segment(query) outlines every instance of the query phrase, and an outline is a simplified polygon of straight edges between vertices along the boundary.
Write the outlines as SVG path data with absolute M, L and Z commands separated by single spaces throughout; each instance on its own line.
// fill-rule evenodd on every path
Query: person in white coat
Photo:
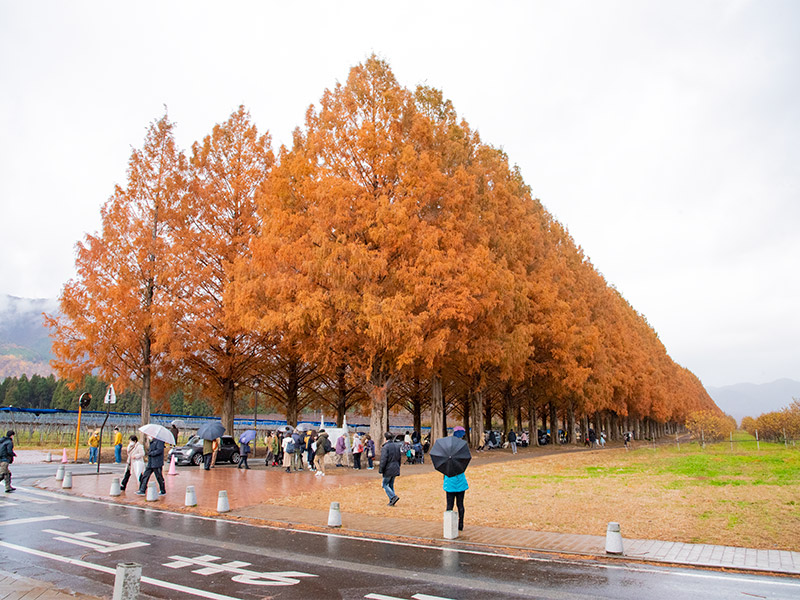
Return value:
M 143 445 L 138 440 L 137 435 L 131 435 L 129 439 L 129 443 L 127 447 L 127 464 L 125 474 L 121 483 L 120 488 L 124 491 L 132 474 L 135 482 L 138 488 L 140 478 L 144 470 L 145 466 L 143 458 L 145 453 Z

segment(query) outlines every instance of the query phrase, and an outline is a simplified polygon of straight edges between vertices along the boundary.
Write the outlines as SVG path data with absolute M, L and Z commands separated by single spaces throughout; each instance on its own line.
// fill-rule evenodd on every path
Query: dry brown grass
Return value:
M 620 521 L 624 537 L 800 551 L 800 479 L 773 485 L 746 480 L 704 485 L 703 477 L 664 472 L 658 468 L 659 460 L 671 458 L 644 448 L 634 452 L 612 449 L 542 455 L 535 450 L 517 459 L 481 464 L 480 459 L 474 461 L 467 472 L 470 488 L 466 496 L 466 520 L 472 524 L 555 532 L 604 535 L 609 521 Z M 396 491 L 402 500 L 390 510 L 377 473 L 367 481 L 325 493 L 309 493 L 277 499 L 274 503 L 326 510 L 332 500 L 339 501 L 344 512 L 435 521 L 440 520 L 444 505 L 441 475 L 426 467 L 404 467 L 402 476 L 397 479 Z

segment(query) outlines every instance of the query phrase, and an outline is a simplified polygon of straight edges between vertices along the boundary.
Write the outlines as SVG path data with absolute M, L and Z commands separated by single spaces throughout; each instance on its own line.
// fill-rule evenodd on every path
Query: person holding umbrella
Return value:
M 455 503 L 458 511 L 458 530 L 462 532 L 464 525 L 464 519 L 465 511 L 464 502 L 465 492 L 469 486 L 464 472 L 451 477 L 444 474 L 443 488 L 446 493 L 446 510 L 452 511 Z M 465 431 L 463 427 L 454 427 L 453 436 L 462 440 L 465 435 Z
M 250 444 L 256 437 L 257 433 L 253 430 L 248 430 L 241 434 L 239 440 L 241 447 L 240 461 L 237 468 L 250 469 L 248 462 L 248 457 L 251 451 Z
M 162 472 L 164 461 L 164 456 L 165 442 L 159 439 L 153 438 L 148 434 L 149 441 L 148 460 L 147 465 L 140 479 L 140 483 L 139 488 L 136 492 L 137 495 L 145 495 L 148 482 L 151 474 L 154 474 L 160 489 L 160 495 L 166 495 L 165 482 Z
M 462 427 L 458 426 L 454 428 L 453 435 L 436 440 L 430 452 L 430 456 L 436 469 L 444 474 L 443 488 L 446 493 L 446 510 L 452 511 L 455 503 L 457 507 L 459 517 L 458 524 L 459 531 L 463 530 L 464 520 L 464 500 L 465 492 L 469 487 L 465 475 L 465 471 L 471 459 L 469 448 L 464 438 L 466 430 Z

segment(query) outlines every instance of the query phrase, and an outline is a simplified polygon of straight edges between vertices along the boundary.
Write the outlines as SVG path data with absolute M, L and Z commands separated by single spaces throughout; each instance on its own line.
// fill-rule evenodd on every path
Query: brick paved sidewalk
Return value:
M 98 597 L 74 593 L 70 591 L 61 591 L 52 584 L 20 576 L 15 574 L 0 570 L 0 600 L 102 600 Z
M 264 502 L 279 500 L 282 496 L 314 490 L 329 490 L 362 482 L 367 474 L 346 469 L 329 471 L 330 475 L 321 481 L 308 471 L 286 475 L 282 469 L 252 469 L 248 471 L 225 465 L 206 471 L 200 468 L 188 467 L 178 469 L 179 476 L 165 476 L 167 494 L 154 502 L 146 502 L 143 496 L 136 496 L 132 485 L 118 498 L 109 495 L 112 479 L 120 474 L 108 471 L 100 474 L 74 476 L 72 493 L 116 502 L 205 514 L 216 513 L 218 492 L 226 489 L 232 516 L 272 522 L 318 528 L 327 528 L 328 511 L 305 509 Z M 605 536 L 552 533 L 471 525 L 467 523 L 461 537 L 451 542 L 444 539 L 442 522 L 424 521 L 343 513 L 341 532 L 369 536 L 392 535 L 422 540 L 440 545 L 453 544 L 584 555 L 606 558 Z M 793 552 L 647 540 L 625 539 L 623 526 L 623 560 L 638 560 L 690 566 L 783 573 L 800 576 L 800 552 Z M 190 509 L 184 506 L 186 487 L 190 485 L 195 487 L 198 506 Z M 53 477 L 40 482 L 40 487 L 60 491 L 60 485 Z

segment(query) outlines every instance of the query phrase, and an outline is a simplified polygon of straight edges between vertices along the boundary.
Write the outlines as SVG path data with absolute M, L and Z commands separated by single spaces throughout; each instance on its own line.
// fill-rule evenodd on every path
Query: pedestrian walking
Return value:
M 237 468 L 242 469 L 250 469 L 248 462 L 248 457 L 251 452 L 251 448 L 248 441 L 248 443 L 242 443 L 241 447 L 240 460 Z
M 118 427 L 114 427 L 114 437 L 113 444 L 114 442 L 115 462 L 116 464 L 120 464 L 122 461 L 122 434 Z
M 132 475 L 137 486 L 140 484 L 140 479 L 145 467 L 143 458 L 145 454 L 144 448 L 136 435 L 129 436 L 129 443 L 126 450 L 127 457 L 126 460 L 126 470 L 121 483 L 121 490 L 125 490 Z
M 321 477 L 326 475 L 325 466 L 325 460 L 326 456 L 332 449 L 332 445 L 329 439 L 328 433 L 324 429 L 320 429 L 316 442 L 315 461 L 316 468 L 317 470 L 316 475 Z
M 383 476 L 382 485 L 383 488 L 389 498 L 389 506 L 394 506 L 400 498 L 395 492 L 394 487 L 395 478 L 400 475 L 401 458 L 400 443 L 394 440 L 394 436 L 388 431 L 384 436 L 386 440 L 382 447 L 379 468 L 379 473 Z
M 369 434 L 366 434 L 364 441 L 364 451 L 366 454 L 367 461 L 367 465 L 368 470 L 374 470 L 375 445 Z
M 363 444 L 358 433 L 355 433 L 353 440 L 353 451 L 354 469 L 359 470 L 361 469 L 361 456 L 363 452 L 364 448 Z
M 598 445 L 597 438 L 596 434 L 593 428 L 589 428 L 588 431 L 588 437 L 589 445 L 592 449 Z
M 164 455 L 165 443 L 161 440 L 147 436 L 149 440 L 149 449 L 147 453 L 148 459 L 147 465 L 140 479 L 140 483 L 139 488 L 135 494 L 143 496 L 146 492 L 146 488 L 151 474 L 154 474 L 160 489 L 160 495 L 166 495 L 164 478 L 162 472 L 164 461 Z
M 11 484 L 11 479 L 12 475 L 9 467 L 13 462 L 16 455 L 13 449 L 13 438 L 15 434 L 15 430 L 8 430 L 3 438 L 0 439 L 0 481 L 4 481 L 5 485 L 5 493 L 9 493 L 17 490 Z
M 89 463 L 92 464 L 98 461 L 98 457 L 100 437 L 100 430 L 95 430 L 89 438 L 87 443 L 89 448 Z
M 516 434 L 513 429 L 508 432 L 507 439 L 511 448 L 513 454 L 517 454 L 517 438 Z

